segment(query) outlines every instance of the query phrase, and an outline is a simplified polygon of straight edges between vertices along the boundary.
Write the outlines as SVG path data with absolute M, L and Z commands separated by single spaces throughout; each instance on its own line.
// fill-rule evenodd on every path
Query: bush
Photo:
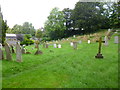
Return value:
M 34 40 L 26 39 L 25 39 L 19 44 L 24 45 L 29 45 L 34 44 Z

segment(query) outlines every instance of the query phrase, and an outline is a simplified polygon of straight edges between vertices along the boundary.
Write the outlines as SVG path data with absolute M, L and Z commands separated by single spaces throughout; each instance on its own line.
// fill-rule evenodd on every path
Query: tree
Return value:
M 73 21 L 73 25 L 74 29 L 78 29 L 78 34 L 83 33 L 92 33 L 100 29 L 103 25 L 104 24 L 108 23 L 105 21 L 106 19 L 105 15 L 103 14 L 104 10 L 103 5 L 105 5 L 98 2 L 77 2 L 73 11 L 72 17 Z
M 71 19 L 72 13 L 73 10 L 72 10 L 68 8 L 64 8 L 62 12 L 63 12 L 66 20 L 65 24 L 66 26 L 66 30 L 64 32 L 64 36 L 66 37 L 71 36 L 72 33 L 71 32 L 73 28 L 72 29 L 73 20 Z
M 6 30 L 8 29 L 7 22 L 7 21 L 2 20 L 2 43 L 4 46 L 4 43 L 6 35 Z
M 66 30 L 66 26 L 64 24 L 66 21 L 64 17 L 64 14 L 61 10 L 60 12 L 58 8 L 53 8 L 52 12 L 51 10 L 49 17 L 48 15 L 48 20 L 46 21 L 44 26 L 46 31 L 46 35 L 47 33 L 48 35 L 51 39 L 59 39 L 64 37 L 64 30 Z
M 39 28 L 36 32 L 35 36 L 37 37 L 40 42 L 40 38 L 42 37 L 42 32 Z
M 119 21 L 120 14 L 120 10 L 119 12 L 120 8 L 120 2 L 116 3 L 113 3 L 111 6 L 110 10 L 109 14 L 110 12 L 110 18 L 109 16 L 110 22 L 111 29 L 112 28 L 119 28 L 120 24 L 120 19 Z

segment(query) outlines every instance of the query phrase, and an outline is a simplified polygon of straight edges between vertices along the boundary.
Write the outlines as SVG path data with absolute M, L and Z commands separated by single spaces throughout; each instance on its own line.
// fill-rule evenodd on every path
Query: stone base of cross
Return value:
M 103 58 L 102 54 L 98 53 L 95 57 L 96 58 Z

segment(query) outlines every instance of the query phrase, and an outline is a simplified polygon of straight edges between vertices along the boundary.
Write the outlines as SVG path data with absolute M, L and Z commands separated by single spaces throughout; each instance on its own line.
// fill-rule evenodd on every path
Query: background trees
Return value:
M 66 21 L 64 17 L 64 14 L 61 10 L 60 12 L 58 8 L 54 8 L 50 13 L 50 16 L 49 14 L 48 19 L 45 23 L 44 27 L 46 31 L 46 35 L 47 33 L 48 35 L 51 39 L 60 39 L 64 37 L 64 31 L 66 28 L 64 24 Z

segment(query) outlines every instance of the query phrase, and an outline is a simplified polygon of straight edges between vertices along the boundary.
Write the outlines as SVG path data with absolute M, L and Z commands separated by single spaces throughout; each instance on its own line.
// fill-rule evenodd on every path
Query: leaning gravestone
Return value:
M 106 46 L 108 46 L 108 37 L 106 35 L 104 38 L 105 43 L 103 44 Z
M 73 42 L 73 49 L 76 50 L 77 48 L 77 42 Z
M 21 47 L 18 41 L 16 44 L 16 61 L 18 62 L 22 62 L 22 56 Z
M 4 59 L 4 55 L 2 49 L 2 44 L 0 42 L 0 60 Z
M 12 60 L 12 57 L 10 47 L 8 43 L 5 43 L 5 45 L 6 57 L 7 60 Z
M 115 36 L 114 39 L 114 43 L 117 44 L 119 43 L 118 36 Z

